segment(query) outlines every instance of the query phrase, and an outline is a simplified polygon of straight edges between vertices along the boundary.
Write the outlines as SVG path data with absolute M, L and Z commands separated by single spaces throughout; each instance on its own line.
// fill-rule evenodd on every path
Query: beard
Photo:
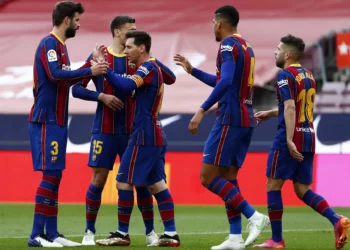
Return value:
M 67 39 L 70 38 L 75 37 L 76 31 L 77 30 L 72 27 L 71 27 L 67 28 L 67 29 L 65 33 L 65 35 Z
M 285 63 L 284 60 L 276 60 L 276 66 L 279 68 L 283 69 Z

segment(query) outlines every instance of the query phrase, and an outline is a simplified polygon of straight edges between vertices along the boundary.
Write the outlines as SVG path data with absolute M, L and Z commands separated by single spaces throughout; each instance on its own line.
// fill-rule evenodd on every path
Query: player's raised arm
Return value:
M 126 93 L 130 93 L 135 89 L 140 87 L 146 84 L 150 84 L 151 83 L 150 79 L 152 79 L 153 73 L 152 63 L 150 62 L 145 62 L 144 64 L 140 66 L 133 76 L 129 77 L 131 78 L 126 78 L 122 77 L 115 73 L 112 69 L 108 69 L 107 74 L 105 74 L 105 76 L 109 84 L 111 84 L 114 88 L 118 88 L 123 90 Z
M 107 66 L 105 63 L 99 63 L 95 65 L 90 68 L 86 68 L 78 70 L 66 70 L 60 69 L 58 62 L 58 54 L 56 48 L 56 43 L 55 39 L 47 39 L 44 44 L 42 48 L 42 53 L 40 53 L 40 59 L 50 80 L 54 81 L 65 80 L 73 80 L 77 78 L 92 76 L 102 74 L 106 72 Z
M 174 57 L 174 61 L 176 62 L 176 65 L 182 66 L 186 72 L 190 74 L 202 82 L 209 86 L 214 87 L 215 87 L 216 83 L 216 75 L 210 74 L 200 70 L 192 66 L 190 62 L 189 62 L 187 58 L 180 54 L 176 54 Z
M 209 109 L 222 98 L 233 81 L 236 65 L 233 55 L 234 53 L 238 53 L 236 45 L 228 38 L 223 41 L 221 47 L 221 53 L 223 60 L 221 67 L 221 76 L 219 82 L 215 86 L 212 92 L 206 101 L 202 104 L 201 108 L 205 110 L 205 111 Z
M 160 68 L 162 73 L 163 79 L 165 84 L 170 85 L 174 84 L 176 80 L 176 76 L 175 75 L 169 68 L 159 61 L 160 60 L 155 59 L 156 62 Z

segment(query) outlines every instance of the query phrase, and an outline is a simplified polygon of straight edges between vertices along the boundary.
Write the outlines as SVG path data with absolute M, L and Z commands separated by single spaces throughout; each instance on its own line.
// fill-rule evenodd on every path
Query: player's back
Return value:
M 105 79 L 103 76 L 95 77 L 94 82 L 96 89 L 97 93 L 103 93 L 116 96 L 119 99 L 124 103 L 124 108 L 119 111 L 114 111 L 107 106 L 103 102 L 98 102 L 96 113 L 93 125 L 93 133 L 120 134 L 130 133 L 130 125 L 131 117 L 133 114 L 133 106 L 132 97 L 128 95 L 121 90 L 113 88 Z M 107 58 L 108 63 L 115 73 L 121 76 L 126 77 L 130 77 L 136 70 L 136 66 L 128 61 L 126 54 L 116 54 L 108 49 Z
M 44 38 L 39 44 L 35 54 L 33 72 L 34 76 L 33 83 L 33 88 L 34 104 L 32 107 L 29 117 L 29 122 L 57 124 L 61 126 L 66 126 L 67 124 L 68 105 L 69 95 L 69 85 L 67 80 L 58 80 L 54 77 L 50 68 L 49 64 L 53 62 L 57 62 L 61 70 L 70 70 L 70 63 L 67 50 L 65 44 L 52 34 L 50 35 Z
M 293 64 L 288 67 L 279 73 L 278 80 L 278 84 L 277 99 L 279 103 L 279 127 L 278 134 L 280 134 L 281 140 L 286 141 L 286 128 L 284 112 L 284 101 L 292 98 L 295 102 L 296 109 L 295 124 L 295 128 L 293 140 L 299 152 L 315 152 L 315 132 L 313 126 L 313 121 L 314 115 L 313 110 L 316 93 L 316 83 L 312 74 L 310 71 L 304 68 L 299 64 Z M 284 145 L 282 141 L 279 142 Z
M 143 85 L 136 89 L 135 98 L 135 116 L 133 124 L 133 130 L 130 144 L 156 146 L 162 146 L 166 145 L 166 138 L 159 117 L 159 113 L 161 108 L 164 88 L 163 78 L 161 70 L 154 60 L 149 60 L 140 66 L 133 77 L 136 83 L 140 83 Z
M 224 124 L 242 127 L 255 127 L 253 113 L 252 102 L 254 83 L 254 75 L 255 59 L 253 50 L 250 44 L 242 38 L 238 34 L 234 34 L 221 42 L 217 58 L 217 83 L 220 79 L 222 74 L 222 64 L 226 61 L 233 61 L 235 65 L 233 80 L 227 92 L 220 100 L 217 113 L 218 121 Z

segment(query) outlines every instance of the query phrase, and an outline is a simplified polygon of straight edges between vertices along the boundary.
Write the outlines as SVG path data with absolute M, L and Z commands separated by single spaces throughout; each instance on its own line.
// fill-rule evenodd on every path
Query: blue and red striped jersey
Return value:
M 161 69 L 155 60 L 149 60 L 141 65 L 136 72 L 131 78 L 135 82 L 137 86 L 135 93 L 135 115 L 133 125 L 133 131 L 131 137 L 130 144 L 133 145 L 160 146 L 168 145 L 159 117 L 159 113 L 161 109 L 163 97 L 164 87 L 162 70 Z
M 71 85 L 79 81 L 84 77 L 88 77 L 92 76 L 91 69 L 86 67 L 90 67 L 90 62 L 87 63 L 77 70 L 70 70 L 70 62 L 67 49 L 65 43 L 51 32 L 50 34 L 42 40 L 37 48 L 34 61 L 33 74 L 34 72 L 33 88 L 34 104 L 30 112 L 29 118 L 29 122 L 44 123 L 56 124 L 62 126 L 67 126 L 69 94 L 69 89 Z
M 235 34 L 221 41 L 218 53 L 216 65 L 217 68 L 216 73 L 217 84 L 219 82 L 223 74 L 222 69 L 223 71 L 222 65 L 226 62 L 234 62 L 235 66 L 234 69 L 227 69 L 233 71 L 233 79 L 225 94 L 220 100 L 218 104 L 217 115 L 217 120 L 226 125 L 245 127 L 255 127 L 252 103 L 254 83 L 254 77 L 255 59 L 253 50 L 250 44 L 239 35 Z
M 272 146 L 273 149 L 287 148 L 286 133 L 286 127 L 284 115 L 284 101 L 291 99 L 295 101 L 296 109 L 296 113 L 295 128 L 293 140 L 299 152 L 315 152 L 315 133 L 313 125 L 313 110 L 316 93 L 316 83 L 311 72 L 304 68 L 299 64 L 293 64 L 278 73 L 277 92 L 277 97 L 279 114 L 278 131 Z
M 116 89 L 109 85 L 103 76 L 92 77 L 96 90 L 95 94 L 96 102 L 98 99 L 98 94 L 103 93 L 116 96 L 119 99 L 124 103 L 124 108 L 119 111 L 114 111 L 99 101 L 98 102 L 95 116 L 93 124 L 92 133 L 119 134 L 131 134 L 131 127 L 133 112 L 133 106 L 132 97 L 123 92 L 121 89 Z M 121 77 L 129 77 L 135 73 L 136 69 L 136 65 L 129 63 L 125 54 L 115 54 L 109 48 L 107 51 L 107 60 L 112 70 Z M 88 79 L 82 81 L 82 83 L 73 88 L 86 88 L 88 83 Z M 91 56 L 88 59 L 89 62 Z
M 102 76 L 98 76 L 92 78 L 96 91 L 91 91 L 86 88 L 90 79 L 85 79 L 73 87 L 73 96 L 85 100 L 96 101 L 98 102 L 94 121 L 92 131 L 92 133 L 119 134 L 131 134 L 135 112 L 135 96 L 124 92 L 121 88 L 116 88 L 112 86 Z M 126 54 L 115 54 L 109 49 L 107 49 L 107 60 L 112 70 L 118 75 L 124 77 L 131 77 L 136 71 L 136 65 L 129 62 Z M 114 95 L 124 103 L 124 109 L 115 112 L 98 100 L 99 93 Z M 151 58 L 160 65 L 164 81 L 168 84 L 173 84 L 176 78 L 173 72 L 160 62 L 154 58 Z M 92 55 L 90 55 L 86 61 L 90 61 Z

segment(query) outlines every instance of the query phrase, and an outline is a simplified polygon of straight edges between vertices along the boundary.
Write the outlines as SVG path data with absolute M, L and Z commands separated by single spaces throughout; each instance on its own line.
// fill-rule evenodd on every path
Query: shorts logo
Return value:
M 51 158 L 51 162 L 53 163 L 57 163 L 56 162 L 58 158 L 57 156 L 52 156 Z
M 92 161 L 96 161 L 97 156 L 94 154 L 92 157 Z
M 52 62 L 57 61 L 57 55 L 55 50 L 52 49 L 48 51 L 47 54 L 48 62 Z

